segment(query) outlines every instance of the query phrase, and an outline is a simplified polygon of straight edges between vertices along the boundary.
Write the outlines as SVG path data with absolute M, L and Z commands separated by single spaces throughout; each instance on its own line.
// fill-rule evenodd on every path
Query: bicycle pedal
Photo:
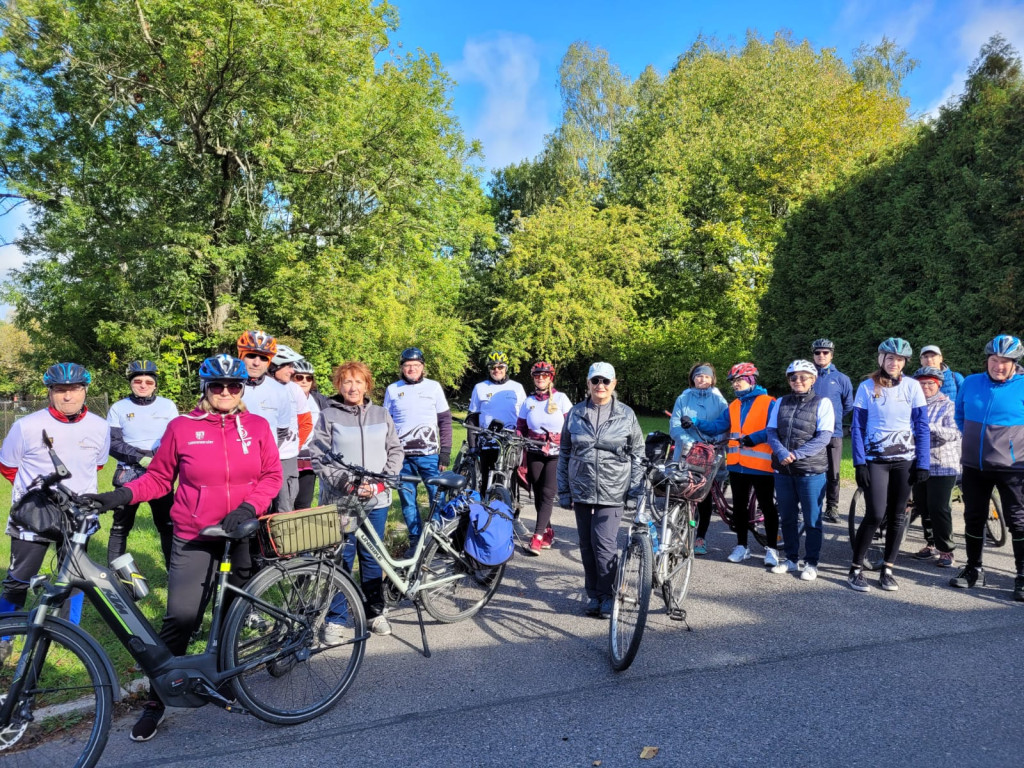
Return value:
M 685 622 L 687 614 L 685 609 L 676 609 L 668 612 L 668 616 L 671 620 L 676 621 L 680 621 Z
M 243 707 L 240 706 L 235 703 L 230 703 L 226 705 L 222 705 L 222 708 L 226 711 L 232 714 L 247 715 L 251 715 L 251 712 Z

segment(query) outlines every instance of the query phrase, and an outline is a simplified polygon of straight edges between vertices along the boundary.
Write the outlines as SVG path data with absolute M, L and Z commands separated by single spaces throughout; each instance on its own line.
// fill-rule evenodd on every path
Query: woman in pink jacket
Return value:
M 178 485 L 170 512 L 174 533 L 167 578 L 167 608 L 160 635 L 174 655 L 184 655 L 192 632 L 200 625 L 223 550 L 222 540 L 202 537 L 199 533 L 204 527 L 219 524 L 230 533 L 244 522 L 265 513 L 282 486 L 282 470 L 274 435 L 266 419 L 247 412 L 241 400 L 243 384 L 248 375 L 243 362 L 228 355 L 220 355 L 204 360 L 199 373 L 203 394 L 200 404 L 190 413 L 172 420 L 146 473 L 139 479 L 109 493 L 89 494 L 104 510 L 154 499 L 171 492 L 177 479 Z M 131 733 L 132 740 L 146 741 L 154 736 L 164 714 L 164 706 L 153 693 Z M 252 574 L 248 539 L 237 542 L 231 551 L 232 564 L 231 583 L 241 587 Z

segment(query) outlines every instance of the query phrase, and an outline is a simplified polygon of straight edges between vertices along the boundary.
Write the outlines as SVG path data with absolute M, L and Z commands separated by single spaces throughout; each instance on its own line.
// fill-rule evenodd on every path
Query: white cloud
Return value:
M 884 36 L 896 42 L 903 48 L 908 48 L 916 37 L 923 23 L 933 14 L 935 7 L 935 0 L 919 0 L 900 10 L 893 10 L 893 6 L 886 0 L 847 0 L 840 12 L 836 27 L 849 36 L 856 36 L 859 42 L 870 41 L 878 41 Z
M 1016 49 L 1019 54 L 1024 55 L 1024 6 L 1017 3 L 974 3 L 968 10 L 964 22 L 956 33 L 958 49 L 956 55 L 960 64 L 941 95 L 926 111 L 926 115 L 935 116 L 942 105 L 963 92 L 969 66 L 977 56 L 982 46 L 996 33 L 1002 34 Z
M 462 60 L 451 65 L 448 70 L 460 84 L 479 84 L 485 90 L 475 123 L 468 127 L 468 134 L 482 142 L 488 167 L 495 168 L 535 156 L 543 147 L 543 137 L 550 129 L 546 114 L 544 95 L 538 87 L 540 66 L 536 45 L 530 37 L 516 34 L 500 33 L 491 37 L 469 39 L 464 46 Z

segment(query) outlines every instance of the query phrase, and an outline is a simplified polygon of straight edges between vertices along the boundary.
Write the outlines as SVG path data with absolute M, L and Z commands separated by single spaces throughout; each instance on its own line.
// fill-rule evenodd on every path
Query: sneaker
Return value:
M 773 573 L 777 574 L 798 572 L 799 568 L 798 563 L 788 559 L 783 562 L 774 566 L 769 570 Z
M 388 636 L 392 634 L 392 628 L 390 623 L 384 615 L 378 615 L 370 620 L 369 626 L 372 633 L 379 636 Z M 327 625 L 330 626 L 341 626 L 339 625 Z
M 817 565 L 807 563 L 800 574 L 800 579 L 806 581 L 814 581 L 817 577 Z
M 953 567 L 955 563 L 955 555 L 951 552 L 939 552 L 938 560 L 936 562 L 936 566 L 941 567 Z
M 898 591 L 899 587 L 891 568 L 885 567 L 880 571 L 879 584 L 880 588 L 884 591 Z
M 607 619 L 611 616 L 613 605 L 613 598 L 607 597 L 600 601 L 600 606 L 598 618 Z
M 543 535 L 542 544 L 542 549 L 551 549 L 555 536 L 554 529 L 550 526 L 548 526 L 545 531 Z
M 589 598 L 585 608 L 585 615 L 593 617 L 600 617 L 601 603 L 597 598 Z
M 985 586 L 986 582 L 983 568 L 969 565 L 965 565 L 956 576 L 949 581 L 950 586 L 963 589 L 975 587 L 980 580 L 980 586 Z
M 539 556 L 544 548 L 543 543 L 543 535 L 535 534 L 532 537 L 528 545 L 523 548 L 525 552 L 533 556 Z
M 776 549 L 769 547 L 765 548 L 764 565 L 769 568 L 773 568 L 779 565 L 780 562 L 778 557 L 778 553 Z
M 913 558 L 920 560 L 928 560 L 932 559 L 940 554 L 934 546 L 927 545 L 919 551 L 913 554 Z
M 130 732 L 130 738 L 135 741 L 143 742 L 153 738 L 164 718 L 166 708 L 160 701 L 149 701 L 144 706 L 142 714 Z
M 521 538 L 529 537 L 531 534 L 529 530 L 518 516 L 514 520 L 514 533 Z
M 328 647 L 340 645 L 345 641 L 345 625 L 337 623 L 333 623 L 327 622 L 321 630 L 321 641 L 323 645 Z
M 0 640 L 0 665 L 3 665 L 11 655 L 13 649 L 12 642 L 10 639 Z
M 737 563 L 750 558 L 750 552 L 748 547 L 741 545 L 736 545 L 727 559 L 730 562 Z
M 695 541 L 693 550 L 695 555 L 707 555 L 707 548 L 706 543 L 704 538 L 696 538 Z
M 838 512 L 838 507 L 834 504 L 829 504 L 823 512 L 823 520 L 830 523 L 840 523 L 840 518 Z
M 1024 602 L 1024 575 L 1017 575 L 1014 580 L 1013 599 L 1018 602 Z
M 859 592 L 868 592 L 872 589 L 864 577 L 862 570 L 855 568 L 851 568 L 848 578 L 848 583 L 851 588 Z

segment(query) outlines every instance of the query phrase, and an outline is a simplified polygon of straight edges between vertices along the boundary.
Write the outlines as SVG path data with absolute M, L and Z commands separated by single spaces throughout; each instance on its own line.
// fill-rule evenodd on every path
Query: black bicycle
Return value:
M 261 522 L 251 519 L 229 534 L 219 526 L 206 527 L 201 534 L 224 540 L 224 556 L 218 573 L 208 641 L 203 653 L 175 657 L 135 605 L 136 583 L 91 560 L 86 552 L 90 537 L 100 528 L 92 502 L 75 495 L 60 483 L 71 475 L 50 447 L 55 472 L 32 483 L 50 501 L 54 519 L 39 532 L 57 527 L 63 532 L 58 543 L 59 567 L 53 580 L 37 575 L 31 587 L 43 590 L 38 605 L 30 611 L 0 615 L 0 633 L 10 653 L 0 666 L 0 753 L 4 766 L 91 767 L 99 760 L 109 736 L 114 703 L 120 700 L 121 688 L 110 660 L 97 641 L 81 628 L 54 615 L 77 588 L 82 591 L 133 658 L 166 706 L 194 708 L 213 703 L 233 713 L 251 714 L 266 722 L 283 725 L 302 723 L 326 713 L 350 687 L 360 667 L 368 634 L 360 593 L 350 577 L 328 557 L 307 557 L 270 562 L 241 589 L 229 583 L 232 543 L 255 534 Z M 325 641 L 326 622 L 341 625 L 343 634 L 336 631 Z

